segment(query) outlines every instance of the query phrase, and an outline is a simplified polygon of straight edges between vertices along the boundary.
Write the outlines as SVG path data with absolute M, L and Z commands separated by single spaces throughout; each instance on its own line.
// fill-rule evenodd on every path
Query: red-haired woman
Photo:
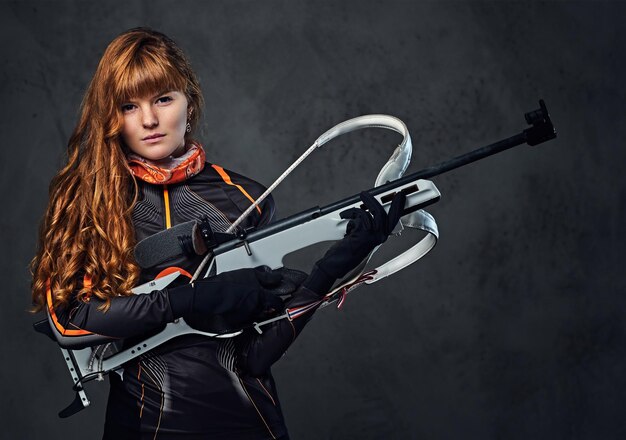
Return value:
M 97 342 L 139 340 L 181 316 L 192 322 L 217 321 L 235 326 L 251 322 L 260 315 L 283 310 L 287 306 L 315 301 L 385 239 L 397 221 L 369 200 L 373 217 L 364 211 L 354 212 L 349 233 L 329 250 L 300 287 L 277 270 L 242 269 L 142 295 L 133 295 L 130 288 L 148 281 L 173 267 L 188 275 L 195 271 L 203 257 L 182 255 L 142 271 L 132 256 L 136 242 L 183 222 L 207 217 L 214 231 L 225 231 L 265 189 L 251 179 L 205 161 L 205 151 L 191 136 L 199 120 L 203 101 L 198 81 L 182 51 L 168 36 L 142 27 L 125 32 L 112 41 L 102 57 L 82 103 L 80 119 L 68 143 L 68 161 L 51 183 L 48 208 L 41 226 L 38 252 L 32 263 L 33 277 L 32 296 L 36 310 L 51 306 L 56 330 L 77 338 L 99 336 Z M 104 438 L 249 439 L 288 438 L 270 368 L 299 334 L 313 312 L 299 319 L 278 321 L 261 336 L 252 331 L 228 340 L 192 335 L 178 337 L 124 365 L 124 374 L 111 374 Z M 240 225 L 245 228 L 263 226 L 272 220 L 274 205 L 270 196 Z M 279 284 L 294 291 L 286 305 L 270 291 Z

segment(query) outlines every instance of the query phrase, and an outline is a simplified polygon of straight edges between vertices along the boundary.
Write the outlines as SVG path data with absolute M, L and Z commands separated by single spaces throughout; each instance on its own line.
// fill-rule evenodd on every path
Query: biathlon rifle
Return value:
M 394 231 L 397 235 L 405 227 L 421 230 L 424 235 L 410 248 L 381 266 L 364 272 L 369 257 L 323 298 L 316 302 L 288 310 L 279 316 L 248 325 L 262 334 L 264 326 L 281 319 L 295 319 L 315 307 L 322 307 L 335 302 L 342 304 L 348 292 L 363 284 L 371 284 L 396 272 L 421 258 L 434 247 L 439 235 L 435 219 L 422 209 L 440 200 L 440 192 L 429 179 L 519 145 L 526 144 L 533 146 L 557 137 L 551 121 L 544 100 L 539 100 L 540 108 L 525 114 L 526 122 L 531 126 L 515 135 L 403 177 L 411 157 L 412 146 L 410 136 L 404 123 L 398 119 L 387 115 L 366 115 L 343 122 L 327 131 L 293 164 L 281 176 L 226 232 L 238 231 L 236 235 L 226 235 L 213 232 L 207 222 L 189 222 L 170 228 L 139 243 L 135 250 L 136 261 L 143 267 L 149 267 L 182 252 L 184 238 L 198 235 L 202 237 L 206 250 L 206 257 L 194 275 L 192 282 L 208 264 L 204 277 L 232 270 L 266 265 L 274 269 L 282 267 L 284 256 L 319 242 L 342 239 L 348 222 L 340 217 L 341 212 L 356 207 L 364 208 L 357 194 L 321 208 L 317 206 L 255 230 L 237 230 L 236 226 L 309 154 L 329 141 L 345 133 L 365 128 L 386 128 L 400 133 L 404 138 L 379 174 L 374 187 L 368 191 L 388 210 L 393 196 L 398 192 L 404 192 L 406 200 L 401 221 Z M 35 330 L 46 334 L 59 344 L 74 384 L 75 401 L 59 413 L 59 417 L 67 417 L 90 405 L 84 390 L 84 383 L 94 379 L 102 380 L 103 375 L 121 369 L 123 364 L 179 335 L 195 333 L 217 338 L 229 338 L 241 334 L 245 328 L 219 333 L 200 331 L 189 326 L 182 318 L 168 324 L 161 332 L 119 352 L 110 349 L 112 343 L 104 344 L 101 336 L 67 337 L 56 328 L 47 309 L 48 318 L 35 324 Z M 181 274 L 176 272 L 134 288 L 133 293 L 141 294 L 164 288 Z

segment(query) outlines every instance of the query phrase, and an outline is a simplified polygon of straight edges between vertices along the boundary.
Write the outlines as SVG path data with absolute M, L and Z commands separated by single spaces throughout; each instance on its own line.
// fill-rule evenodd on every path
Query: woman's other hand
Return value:
M 358 208 L 352 208 L 341 213 L 341 217 L 349 220 L 344 238 L 333 245 L 321 259 L 317 261 L 311 274 L 304 284 L 307 288 L 320 295 L 326 294 L 330 289 L 336 280 L 343 277 L 362 262 L 376 247 L 386 241 L 402 215 L 406 199 L 403 193 L 396 193 L 393 199 L 388 214 L 383 207 L 373 196 L 366 192 L 361 192 L 360 197 L 368 211 Z

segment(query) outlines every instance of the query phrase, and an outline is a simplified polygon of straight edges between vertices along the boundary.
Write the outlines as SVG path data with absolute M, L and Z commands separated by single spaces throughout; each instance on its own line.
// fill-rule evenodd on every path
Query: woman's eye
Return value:
M 133 104 L 125 104 L 123 105 L 122 106 L 122 112 L 125 113 L 130 111 L 135 108 Z
M 170 96 L 162 96 L 157 99 L 157 103 L 165 103 L 169 102 L 173 100 Z

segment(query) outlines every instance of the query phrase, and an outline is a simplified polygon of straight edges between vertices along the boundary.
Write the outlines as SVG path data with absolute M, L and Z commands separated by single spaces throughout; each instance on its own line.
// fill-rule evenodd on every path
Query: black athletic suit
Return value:
M 280 320 L 261 335 L 252 330 L 232 339 L 212 339 L 198 335 L 180 336 L 124 365 L 123 379 L 116 373 L 110 375 L 111 389 L 107 408 L 104 438 L 155 439 L 260 439 L 287 438 L 287 433 L 274 382 L 269 369 L 294 340 L 313 313 L 293 321 Z M 138 180 L 140 194 L 133 213 L 137 241 L 171 226 L 207 215 L 214 231 L 225 231 L 265 188 L 248 178 L 207 163 L 200 173 L 180 183 L 169 185 L 155 185 Z M 101 304 L 96 298 L 86 302 L 72 301 L 69 307 L 55 309 L 58 321 L 66 329 L 81 329 L 98 334 L 126 340 L 139 339 L 157 331 L 173 319 L 167 291 L 155 291 L 150 294 L 113 298 L 110 310 L 104 314 L 96 309 Z M 149 281 L 165 268 L 175 266 L 193 274 L 201 259 L 181 257 L 141 272 L 140 284 Z M 270 222 L 274 213 L 274 202 L 270 196 L 244 222 L 243 227 L 261 226 Z M 292 306 L 317 300 L 318 296 L 302 286 L 286 305 Z

